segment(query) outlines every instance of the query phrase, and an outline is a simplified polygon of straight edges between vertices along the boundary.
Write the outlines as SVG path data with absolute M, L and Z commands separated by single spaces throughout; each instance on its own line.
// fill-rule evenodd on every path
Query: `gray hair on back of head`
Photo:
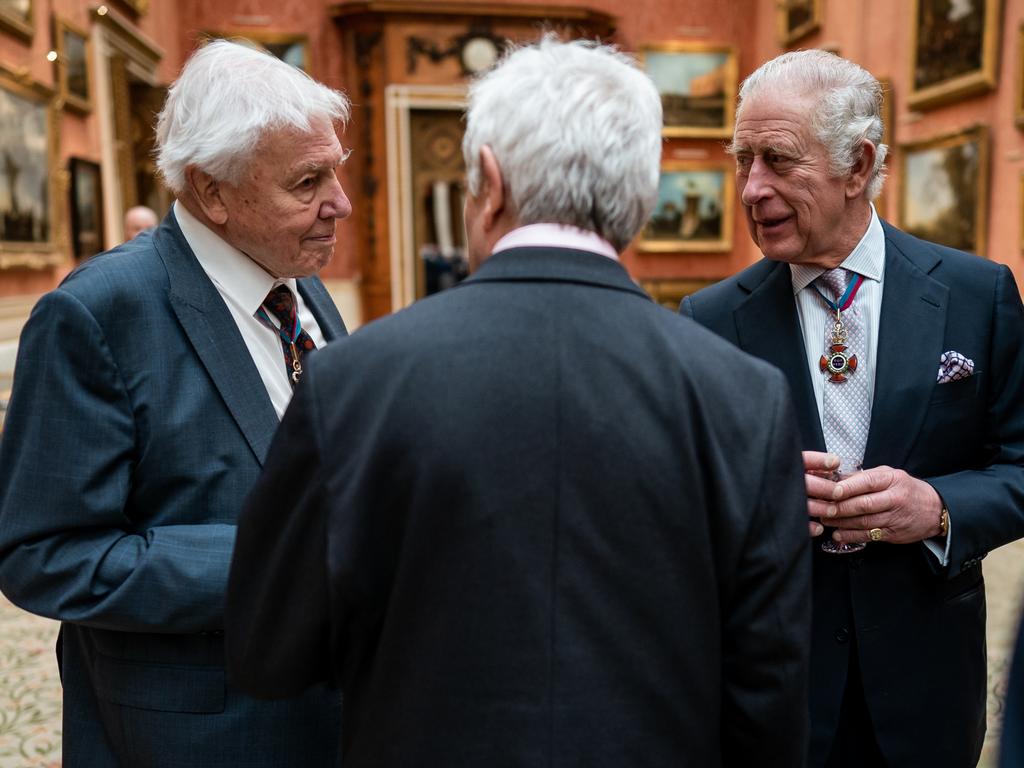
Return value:
M 653 83 L 632 58 L 611 47 L 585 41 L 561 42 L 551 33 L 535 44 L 512 49 L 495 68 L 470 86 L 466 131 L 463 144 L 470 194 L 479 194 L 481 185 L 480 152 L 484 145 L 491 147 L 499 166 L 519 224 L 550 223 L 569 225 L 596 232 L 621 251 L 646 222 L 657 199 L 661 148 L 662 111 L 660 97 Z
M 290 129 L 300 133 L 310 133 L 317 121 L 346 125 L 350 112 L 349 100 L 344 94 L 319 83 L 300 70 L 251 45 L 225 40 L 215 40 L 198 49 L 188 60 L 176 82 L 169 89 L 166 101 L 157 121 L 157 165 L 169 188 L 177 195 L 184 191 L 186 167 L 195 166 L 219 180 L 237 184 L 244 168 L 264 136 L 272 131 Z
M 810 95 L 816 101 L 811 116 L 811 129 L 828 151 L 832 176 L 838 177 L 847 175 L 860 157 L 862 142 L 866 139 L 877 148 L 874 163 L 865 193 L 869 201 L 881 192 L 885 177 L 885 161 L 889 148 L 882 143 L 883 127 L 881 112 L 883 89 L 877 79 L 859 65 L 825 50 L 800 50 L 783 54 L 763 64 L 742 83 L 738 96 L 737 119 L 741 117 L 744 102 L 765 90 L 786 94 Z

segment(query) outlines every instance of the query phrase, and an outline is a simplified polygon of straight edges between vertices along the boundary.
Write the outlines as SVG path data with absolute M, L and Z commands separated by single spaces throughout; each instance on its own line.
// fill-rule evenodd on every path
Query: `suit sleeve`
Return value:
M 756 754 L 758 767 L 797 768 L 804 765 L 808 723 L 808 701 L 811 612 L 811 561 L 807 533 L 805 486 L 797 432 L 787 387 L 780 373 L 774 372 L 774 379 L 765 379 L 765 388 L 774 393 L 765 416 L 769 425 L 761 467 L 763 473 L 755 509 L 742 546 L 735 584 L 725 609 L 723 633 L 723 683 L 722 742 L 724 766 L 748 766 Z M 753 471 L 755 467 L 735 467 L 736 471 Z
M 273 441 L 263 473 L 247 500 L 239 522 L 238 539 L 230 570 L 225 618 L 228 677 L 243 691 L 262 698 L 280 698 L 297 694 L 313 683 L 332 680 L 329 646 L 330 618 L 327 583 L 327 527 L 320 452 L 317 445 L 313 369 L 308 369 Z
M 126 514 L 136 462 L 136 427 L 127 389 L 99 324 L 86 307 L 67 291 L 59 290 L 40 299 L 21 336 L 12 397 L 0 449 L 0 588 L 15 604 L 40 615 L 107 629 L 188 633 L 220 628 L 223 596 L 235 529 L 231 524 L 159 525 L 141 529 Z
M 952 531 L 949 576 L 957 576 L 965 562 L 969 563 L 997 547 L 1024 536 L 1024 353 L 1024 314 L 1019 293 L 1009 269 L 1002 265 L 996 282 L 991 329 L 992 356 L 988 362 L 990 383 L 988 388 L 987 421 L 972 427 L 986 431 L 985 447 L 986 455 L 977 467 L 938 477 L 925 478 L 940 494 L 950 512 Z

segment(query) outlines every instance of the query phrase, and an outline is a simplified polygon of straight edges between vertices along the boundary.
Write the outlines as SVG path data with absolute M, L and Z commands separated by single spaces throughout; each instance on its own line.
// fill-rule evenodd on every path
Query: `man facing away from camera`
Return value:
M 795 399 L 807 474 L 807 491 L 814 555 L 810 765 L 815 766 L 961 768 L 976 765 L 984 740 L 986 692 L 985 600 L 981 561 L 988 551 L 1024 535 L 1024 316 L 1008 267 L 907 235 L 879 219 L 871 201 L 883 186 L 884 154 L 880 83 L 861 67 L 824 51 L 800 51 L 782 55 L 754 71 L 741 88 L 733 143 L 737 184 L 752 237 L 766 258 L 737 275 L 684 300 L 682 312 L 785 372 Z M 827 475 L 837 469 L 853 475 L 837 483 Z
M 239 511 L 303 369 L 314 350 L 347 332 L 316 273 L 333 255 L 336 222 L 352 210 L 335 173 L 344 156 L 337 134 L 349 115 L 348 99 L 279 60 L 244 46 L 220 40 L 196 51 L 171 89 L 157 125 L 158 165 L 177 201 L 158 228 L 84 264 L 37 304 L 22 336 L 0 455 L 0 589 L 21 608 L 62 621 L 63 753 L 67 766 L 154 768 L 323 766 L 335 764 L 341 696 L 320 686 L 289 701 L 270 703 L 250 698 L 224 680 L 223 603 Z
M 627 56 L 591 44 L 550 39 L 516 51 L 471 87 L 465 144 L 469 189 L 465 212 L 474 274 L 459 286 L 373 324 L 317 356 L 287 415 L 241 521 L 229 587 L 226 630 L 231 679 L 254 696 L 290 696 L 323 681 L 339 684 L 346 698 L 342 740 L 345 766 L 750 766 L 800 767 L 805 750 L 809 579 L 803 479 L 788 391 L 780 374 L 653 302 L 632 282 L 617 257 L 646 221 L 656 199 L 661 148 L 661 106 L 654 86 Z

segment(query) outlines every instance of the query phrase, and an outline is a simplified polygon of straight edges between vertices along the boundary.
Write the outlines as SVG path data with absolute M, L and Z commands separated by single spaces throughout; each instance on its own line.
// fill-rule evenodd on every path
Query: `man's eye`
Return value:
M 311 188 L 315 185 L 316 181 L 315 177 L 310 176 L 304 178 L 298 183 L 297 187 L 300 189 L 307 189 Z
M 751 155 L 744 154 L 736 155 L 736 162 L 738 167 L 743 168 L 749 168 L 752 163 L 753 159 Z

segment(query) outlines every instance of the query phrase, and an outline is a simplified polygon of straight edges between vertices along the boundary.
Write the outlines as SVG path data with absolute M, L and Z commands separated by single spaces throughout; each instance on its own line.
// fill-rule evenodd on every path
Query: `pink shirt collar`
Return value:
M 492 250 L 492 254 L 518 247 L 545 247 L 566 248 L 597 253 L 618 261 L 618 254 L 612 245 L 594 232 L 567 225 L 544 223 L 520 226 L 501 237 Z

